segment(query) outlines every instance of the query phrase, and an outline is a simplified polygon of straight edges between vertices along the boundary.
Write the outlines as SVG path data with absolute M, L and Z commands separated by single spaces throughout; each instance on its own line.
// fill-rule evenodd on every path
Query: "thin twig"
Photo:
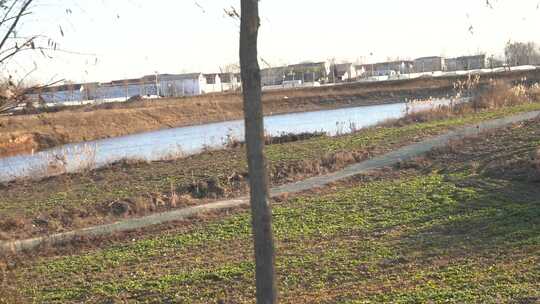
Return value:
M 2 49 L 6 42 L 8 38 L 15 29 L 19 21 L 22 16 L 26 11 L 28 7 L 33 1 L 34 0 L 27 0 L 29 1 L 25 2 L 20 10 L 11 26 L 0 43 L 0 50 Z

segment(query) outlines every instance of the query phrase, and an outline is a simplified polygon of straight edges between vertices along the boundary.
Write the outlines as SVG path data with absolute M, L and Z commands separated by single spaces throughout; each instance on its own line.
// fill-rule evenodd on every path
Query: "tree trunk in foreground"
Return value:
M 250 195 L 250 200 L 252 215 L 252 226 L 254 241 L 256 272 L 256 295 L 258 304 L 273 304 L 277 302 L 277 290 L 275 282 L 274 259 L 274 246 L 271 221 L 272 217 L 269 201 L 268 178 L 266 160 L 264 153 L 264 134 L 260 68 L 258 62 L 257 43 L 259 23 L 258 0 L 241 0 L 240 60 L 244 103 L 245 127 L 245 132 L 247 147 L 247 159 L 249 171 Z

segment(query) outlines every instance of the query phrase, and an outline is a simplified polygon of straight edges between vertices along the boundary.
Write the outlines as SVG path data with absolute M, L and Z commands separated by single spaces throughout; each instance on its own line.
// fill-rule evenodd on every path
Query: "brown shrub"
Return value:
M 540 100 L 540 86 L 538 85 L 528 88 L 522 85 L 512 86 L 505 82 L 496 81 L 492 83 L 478 95 L 472 98 L 470 102 L 466 103 L 461 103 L 450 106 L 443 106 L 428 110 L 422 111 L 416 111 L 407 113 L 403 118 L 389 120 L 378 125 L 381 127 L 399 127 L 415 123 L 422 123 L 437 120 L 441 120 L 485 109 L 491 109 L 509 106 L 513 106 L 529 102 L 532 100 Z
M 327 172 L 341 169 L 350 164 L 362 161 L 368 157 L 369 153 L 365 151 L 342 151 L 331 154 L 329 154 L 318 160 L 303 160 L 291 163 L 281 163 L 275 165 L 271 173 L 272 180 L 276 183 L 280 183 L 288 181 L 293 181 L 297 178 L 307 175 L 319 175 Z
M 132 202 L 128 200 L 119 200 L 113 202 L 109 204 L 109 209 L 112 214 L 116 216 L 126 216 L 132 213 L 133 207 Z
M 440 107 L 435 109 L 427 111 L 412 112 L 408 114 L 400 121 L 404 124 L 417 123 L 421 123 L 435 120 L 439 120 L 446 119 L 454 115 L 449 107 Z
M 1 216 L 0 219 L 0 231 L 3 232 L 7 232 L 22 229 L 26 226 L 26 222 L 21 218 L 10 216 Z
M 472 107 L 476 110 L 481 109 L 487 109 L 498 108 L 508 106 L 514 106 L 529 101 L 528 89 L 522 85 L 512 86 L 505 82 L 497 81 L 490 84 L 488 88 L 481 94 L 473 98 L 471 102 Z
M 353 163 L 358 162 L 366 158 L 366 154 L 361 152 L 351 151 L 353 152 L 346 151 L 342 151 L 323 157 L 322 162 L 322 166 L 326 169 L 332 170 L 336 170 L 340 169 L 349 164 Z
M 533 101 L 540 101 L 540 83 L 537 83 L 530 87 L 528 92 L 530 97 Z
M 425 157 L 417 157 L 412 159 L 401 161 L 395 164 L 394 168 L 398 170 L 407 170 L 411 169 L 416 170 L 423 170 L 431 166 L 432 164 L 431 160 L 430 160 Z
M 222 187 L 219 179 L 215 177 L 211 177 L 206 180 L 202 180 L 197 182 L 194 182 L 188 187 L 187 192 L 191 194 L 195 198 L 214 198 L 212 199 L 220 198 L 225 196 L 225 188 Z M 185 191 L 180 191 L 183 192 Z
M 275 136 L 265 135 L 265 145 L 281 144 L 306 140 L 313 138 L 321 137 L 327 134 L 324 132 L 303 132 L 298 134 L 292 133 L 286 133 L 279 135 Z M 245 145 L 245 141 L 239 140 L 230 136 L 227 136 L 226 145 L 227 148 L 233 148 L 242 147 Z
M 178 195 L 176 191 L 172 191 L 168 194 L 156 193 L 149 193 L 133 198 L 123 199 L 117 200 L 107 204 L 106 205 L 103 211 L 106 214 L 111 214 L 118 217 L 124 217 L 132 215 L 143 215 L 149 212 L 153 212 L 159 210 L 175 209 L 175 208 L 193 205 L 192 199 L 186 195 Z

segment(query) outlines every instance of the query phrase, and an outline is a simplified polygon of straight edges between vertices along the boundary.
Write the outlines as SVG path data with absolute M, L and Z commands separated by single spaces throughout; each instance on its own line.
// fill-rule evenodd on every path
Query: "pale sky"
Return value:
M 259 51 L 261 57 L 273 65 L 330 59 L 370 62 L 384 60 L 388 57 L 412 58 L 433 55 L 456 56 L 484 52 L 488 54 L 501 54 L 507 40 L 540 42 L 540 17 L 539 0 L 492 0 L 494 9 L 487 8 L 485 0 L 331 0 L 260 0 L 261 23 Z M 102 81 L 143 76 L 157 71 L 161 73 L 201 72 L 218 72 L 220 66 L 238 61 L 239 22 L 225 15 L 223 9 L 233 6 L 239 9 L 239 0 L 35 0 L 34 15 L 27 19 L 20 30 L 20 34 L 44 34 L 56 40 L 60 48 L 90 55 L 74 55 L 52 52 L 54 59 L 46 59 L 38 53 L 20 56 L 9 64 L 9 71 L 14 75 L 23 75 L 37 63 L 38 69 L 31 78 L 42 82 L 53 78 L 77 81 Z M 59 27 L 64 31 L 62 37 Z M 468 29 L 472 25 L 472 34 Z

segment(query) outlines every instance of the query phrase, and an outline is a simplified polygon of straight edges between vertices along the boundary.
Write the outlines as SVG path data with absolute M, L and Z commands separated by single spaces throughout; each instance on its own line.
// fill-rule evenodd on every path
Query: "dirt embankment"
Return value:
M 0 157 L 29 153 L 62 144 L 106 138 L 162 129 L 237 119 L 241 119 L 243 115 L 241 95 L 230 93 L 183 98 L 142 101 L 130 103 L 102 105 L 67 109 L 52 113 L 0 117 Z M 378 83 L 354 83 L 335 86 L 285 90 L 265 92 L 263 98 L 265 115 L 322 110 L 335 108 L 389 103 L 409 98 L 443 97 L 454 93 L 453 83 L 462 77 L 450 77 L 393 81 Z M 485 77 L 481 80 L 487 83 L 491 78 L 512 81 L 526 79 L 536 81 L 540 80 L 540 71 L 502 73 Z
M 13 134 L 9 134 L 9 136 L 0 135 L 0 156 L 4 156 L 4 157 L 17 155 L 20 154 L 32 153 L 40 150 L 62 144 L 63 142 L 57 138 L 53 136 L 46 135 L 38 133 L 27 133 L 23 132 L 19 135 Z

